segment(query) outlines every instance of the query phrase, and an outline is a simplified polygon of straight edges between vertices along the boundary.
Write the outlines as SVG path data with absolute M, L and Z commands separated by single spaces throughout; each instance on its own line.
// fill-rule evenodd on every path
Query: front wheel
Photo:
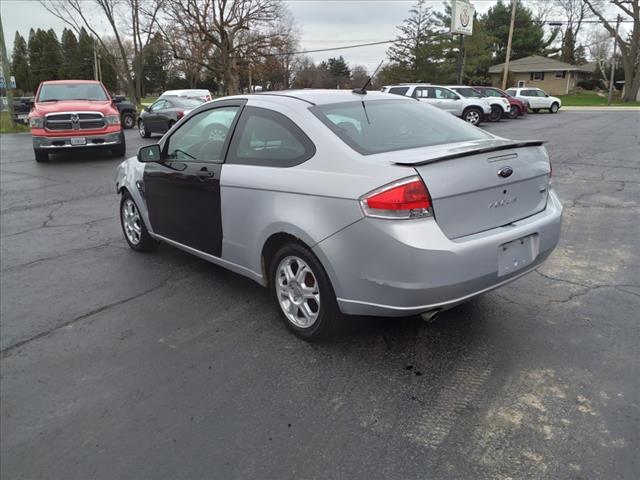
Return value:
M 551 106 L 549 110 L 549 112 L 554 114 L 558 112 L 559 108 L 559 104 L 554 102 Z
M 477 108 L 468 108 L 463 114 L 463 119 L 472 125 L 477 126 L 481 123 L 482 115 L 482 111 Z
M 149 138 L 151 133 L 147 131 L 143 120 L 140 119 L 138 122 L 138 128 L 140 137 L 145 138 Z
M 291 243 L 282 247 L 274 256 L 269 263 L 270 269 L 269 279 L 271 294 L 281 311 L 283 320 L 288 329 L 298 336 L 306 340 L 318 340 L 330 336 L 342 315 L 338 307 L 336 297 L 326 272 L 316 257 L 302 245 Z
M 125 191 L 122 195 L 120 206 L 120 216 L 121 224 L 125 239 L 130 247 L 134 250 L 141 252 L 146 252 L 154 250 L 160 243 L 150 236 L 144 222 L 141 214 L 135 202 L 129 193 Z
M 512 105 L 508 114 L 508 117 L 511 119 L 515 119 L 519 117 L 520 115 L 520 108 L 516 105 Z
M 34 149 L 34 154 L 36 162 L 40 163 L 44 163 L 48 161 L 49 157 L 48 152 L 44 151 L 40 149 Z
M 489 121 L 494 122 L 499 122 L 502 116 L 503 111 L 501 107 L 496 105 L 492 105 L 491 110 L 491 112 L 489 116 Z

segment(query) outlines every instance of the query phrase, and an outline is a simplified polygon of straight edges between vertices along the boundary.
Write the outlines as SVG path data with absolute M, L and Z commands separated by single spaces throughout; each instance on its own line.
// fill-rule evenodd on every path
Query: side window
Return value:
M 486 96 L 493 97 L 501 97 L 500 93 L 499 93 L 496 91 L 489 89 L 486 89 L 481 92 Z
M 401 95 L 405 96 L 409 89 L 409 87 L 393 87 L 389 89 L 389 93 L 394 94 Z
M 220 163 L 224 160 L 224 146 L 228 137 L 232 123 L 240 108 L 236 106 L 229 106 L 204 111 L 194 116 L 184 123 L 177 131 L 172 134 L 167 143 L 166 150 L 166 156 L 171 159 L 186 161 L 196 161 Z
M 279 167 L 289 167 L 297 165 L 311 158 L 315 153 L 316 149 L 311 141 L 298 126 L 282 114 L 266 109 L 254 107 L 246 107 L 241 117 L 232 140 L 227 161 L 229 163 Z M 355 125 L 349 123 L 347 128 L 358 129 Z
M 453 99 L 457 98 L 455 94 L 452 92 L 446 89 L 440 88 L 435 88 L 435 98 L 440 99 Z
M 158 100 L 150 107 L 150 111 L 153 112 L 155 112 L 164 108 L 165 108 L 166 101 L 164 100 Z
M 416 87 L 414 91 L 414 97 L 417 98 L 428 98 L 430 97 L 429 93 L 429 89 L 425 87 Z

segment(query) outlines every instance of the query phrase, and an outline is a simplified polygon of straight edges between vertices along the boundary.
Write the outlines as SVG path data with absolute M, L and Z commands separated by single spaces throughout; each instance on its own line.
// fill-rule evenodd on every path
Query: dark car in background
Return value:
M 167 132 L 172 126 L 186 114 L 203 103 L 203 100 L 174 96 L 163 96 L 151 105 L 145 108 L 140 114 L 138 121 L 138 127 L 141 138 L 149 138 L 153 133 L 163 134 Z
M 33 107 L 34 101 L 34 97 L 14 97 L 13 102 L 13 110 L 14 108 L 13 118 L 15 123 L 22 123 L 26 125 L 29 123 L 28 118 L 29 113 Z
M 515 98 L 499 88 L 484 86 L 473 86 L 474 89 L 478 90 L 488 97 L 499 97 L 506 98 L 510 104 L 510 110 L 507 115 L 509 119 L 514 119 L 520 116 L 524 116 L 527 112 L 530 106 L 528 101 Z
M 121 122 L 123 129 L 130 129 L 134 127 L 136 123 L 137 111 L 135 104 L 127 100 L 125 96 L 119 95 L 113 96 L 113 101 L 116 107 L 120 113 Z

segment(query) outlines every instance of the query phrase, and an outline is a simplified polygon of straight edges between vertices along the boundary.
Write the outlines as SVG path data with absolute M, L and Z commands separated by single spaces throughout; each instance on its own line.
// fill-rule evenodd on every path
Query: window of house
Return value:
M 541 81 L 544 80 L 544 72 L 531 72 L 531 80 L 537 80 Z
M 555 75 L 554 75 L 556 79 L 565 78 L 566 78 L 566 71 L 561 71 L 555 72 Z

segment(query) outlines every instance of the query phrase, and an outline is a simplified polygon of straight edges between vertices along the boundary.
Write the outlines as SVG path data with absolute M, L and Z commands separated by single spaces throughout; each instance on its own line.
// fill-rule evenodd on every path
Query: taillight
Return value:
M 177 117 L 178 121 L 180 119 L 184 116 L 184 112 L 182 111 L 178 111 L 177 113 Z
M 427 188 L 419 177 L 410 177 L 388 185 L 367 194 L 360 199 L 361 206 L 365 215 L 369 217 L 389 219 L 404 219 L 421 218 L 431 215 L 431 199 Z

